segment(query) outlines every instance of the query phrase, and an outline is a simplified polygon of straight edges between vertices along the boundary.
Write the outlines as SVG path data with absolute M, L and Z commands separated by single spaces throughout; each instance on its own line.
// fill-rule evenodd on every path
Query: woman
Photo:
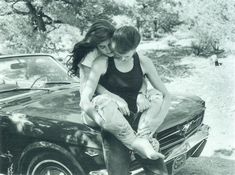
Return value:
M 128 109 L 128 105 L 125 100 L 124 100 L 117 95 L 111 93 L 104 88 L 98 84 L 96 88 L 96 93 L 103 94 L 96 97 L 93 101 L 92 105 L 100 106 L 98 111 L 101 115 L 94 116 L 86 111 L 89 115 L 83 114 L 84 123 L 90 126 L 97 126 L 97 125 L 113 134 L 129 148 L 137 152 L 143 156 L 152 159 L 156 159 L 163 156 L 154 150 L 152 146 L 146 138 L 138 138 L 132 128 L 124 117 L 120 118 L 120 125 L 118 125 L 112 121 L 107 121 L 110 119 L 110 115 L 118 113 L 121 110 L 123 114 L 127 115 L 131 112 Z M 97 57 L 101 56 L 106 59 L 109 57 L 114 56 L 109 47 L 110 40 L 115 29 L 108 21 L 104 20 L 99 20 L 93 24 L 90 28 L 82 41 L 76 44 L 73 50 L 72 63 L 72 67 L 70 68 L 70 72 L 75 75 L 79 71 L 81 87 L 80 89 L 80 93 L 83 94 L 85 84 L 87 79 L 93 62 Z M 114 111 L 115 107 L 112 106 L 118 106 L 119 111 Z M 92 94 L 91 99 L 92 99 L 94 94 Z M 112 105 L 107 106 L 108 103 Z M 103 121 L 106 120 L 106 122 Z
M 94 93 L 98 83 L 111 92 L 124 99 L 128 104 L 128 110 L 137 113 L 137 98 L 142 85 L 143 85 L 143 77 L 146 76 L 154 88 L 160 91 L 163 95 L 163 100 L 157 115 L 151 117 L 151 114 L 143 113 L 144 116 L 139 117 L 134 115 L 123 115 L 123 113 L 118 110 L 118 107 L 109 102 L 110 110 L 112 109 L 114 115 L 104 119 L 104 121 L 100 121 L 100 125 L 106 125 L 106 123 L 111 123 L 115 121 L 116 125 L 121 125 L 123 121 L 121 120 L 125 117 L 134 129 L 138 129 L 141 135 L 146 135 L 142 133 L 154 133 L 163 121 L 168 111 L 170 104 L 170 96 L 168 92 L 157 73 L 157 72 L 152 62 L 149 58 L 139 58 L 136 52 L 136 48 L 140 42 L 140 35 L 134 27 L 129 26 L 125 26 L 116 30 L 112 38 L 111 46 L 115 53 L 115 57 L 107 59 L 103 57 L 96 59 L 94 63 L 85 89 L 82 94 L 81 103 L 81 107 L 94 118 L 99 117 L 100 113 L 98 113 L 92 104 L 91 99 Z M 128 174 L 128 165 L 127 163 L 129 159 L 128 155 L 128 150 L 123 147 L 108 134 L 104 134 L 103 138 L 105 139 L 106 161 L 109 174 Z M 143 159 L 139 159 L 147 173 L 151 172 L 155 174 L 168 174 L 163 160 L 156 162 L 143 161 Z M 142 125 L 140 131 L 139 129 L 141 121 L 145 121 L 145 126 Z M 115 128 L 110 128 L 111 132 L 116 132 Z M 139 126 L 135 124 L 140 118 Z M 157 165 L 161 165 L 157 169 L 156 168 Z M 146 122 L 145 120 L 149 120 L 151 122 Z

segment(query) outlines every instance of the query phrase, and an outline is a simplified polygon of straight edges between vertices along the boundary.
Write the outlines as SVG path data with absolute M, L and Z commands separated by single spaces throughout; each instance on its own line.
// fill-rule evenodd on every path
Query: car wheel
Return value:
M 52 153 L 46 152 L 35 156 L 31 161 L 27 169 L 27 175 L 74 175 L 74 174 L 78 175 L 82 175 L 83 173 L 75 166 L 73 164 L 70 160 L 66 159 L 65 156 L 63 156 L 58 153 Z

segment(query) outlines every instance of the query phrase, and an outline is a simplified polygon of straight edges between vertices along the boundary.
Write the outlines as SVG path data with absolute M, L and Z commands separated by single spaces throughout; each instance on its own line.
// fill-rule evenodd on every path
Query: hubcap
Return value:
M 32 173 L 32 175 L 72 175 L 72 173 L 65 165 L 58 161 L 54 160 L 44 160 L 40 162 L 33 168 Z M 27 174 L 29 175 L 29 171 Z

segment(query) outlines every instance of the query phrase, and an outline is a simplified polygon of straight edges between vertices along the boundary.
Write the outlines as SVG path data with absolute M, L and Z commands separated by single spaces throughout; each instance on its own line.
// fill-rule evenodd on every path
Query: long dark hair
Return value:
M 115 30 L 115 28 L 111 23 L 106 20 L 102 19 L 100 19 L 98 20 L 92 24 L 85 36 L 83 40 L 75 44 L 72 53 L 71 58 L 68 60 L 67 65 L 69 68 L 69 74 L 74 76 L 79 75 L 79 70 L 78 66 L 84 57 L 90 52 L 94 50 L 97 46 L 99 44 L 102 42 L 106 41 L 106 40 L 111 38 Z

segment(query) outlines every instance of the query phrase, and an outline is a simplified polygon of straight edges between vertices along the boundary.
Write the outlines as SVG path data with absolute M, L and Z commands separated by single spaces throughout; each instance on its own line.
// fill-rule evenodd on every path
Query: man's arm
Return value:
M 159 126 L 155 127 L 157 128 L 161 125 L 165 118 L 168 112 L 170 105 L 171 98 L 170 94 L 161 80 L 160 76 L 159 76 L 155 67 L 152 61 L 148 58 L 145 58 L 141 60 L 141 63 L 143 67 L 145 73 L 148 79 L 153 87 L 161 92 L 163 96 L 163 101 L 159 112 L 157 117 L 155 119 L 159 121 L 157 122 Z
M 140 91 L 139 89 L 139 93 L 137 97 L 137 104 L 138 112 L 142 112 L 150 107 L 151 105 L 148 99 L 146 98 L 147 86 L 146 78 L 144 77 L 143 76 L 143 81 Z

